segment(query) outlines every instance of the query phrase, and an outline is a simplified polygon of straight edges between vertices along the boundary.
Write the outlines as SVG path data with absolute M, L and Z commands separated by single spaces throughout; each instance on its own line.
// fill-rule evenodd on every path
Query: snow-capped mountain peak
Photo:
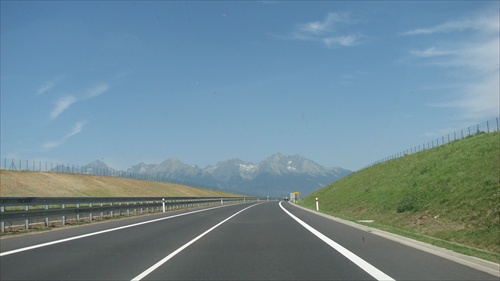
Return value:
M 300 191 L 302 194 L 306 194 L 322 186 L 330 183 L 352 172 L 341 168 L 326 168 L 313 161 L 298 155 L 286 156 L 280 153 L 276 153 L 256 164 L 235 158 L 219 162 L 215 165 L 210 165 L 202 169 L 196 165 L 192 166 L 186 164 L 175 158 L 170 158 L 159 164 L 150 164 L 140 163 L 128 169 L 128 173 L 153 175 L 157 178 L 161 178 L 190 185 L 203 187 L 218 188 L 246 194 L 259 195 L 286 196 L 288 192 Z M 96 161 L 92 166 L 99 166 L 104 167 L 105 163 Z

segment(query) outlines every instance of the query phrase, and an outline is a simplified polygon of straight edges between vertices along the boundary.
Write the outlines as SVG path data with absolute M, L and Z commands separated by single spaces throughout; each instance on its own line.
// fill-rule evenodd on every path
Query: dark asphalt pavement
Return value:
M 278 201 L 231 205 L 203 210 L 159 214 L 59 230 L 43 233 L 10 238 L 0 240 L 0 280 L 131 280 L 135 278 L 143 280 L 370 280 L 377 280 L 368 267 L 372 267 L 395 280 L 498 280 L 498 277 L 486 273 L 402 244 L 328 219 L 298 208 L 286 202 L 282 204 L 289 212 L 322 234 L 345 248 L 348 253 L 340 253 L 296 221 L 281 208 Z M 366 268 L 361 268 L 356 258 L 367 264 Z M 60 241 L 68 238 L 72 240 Z

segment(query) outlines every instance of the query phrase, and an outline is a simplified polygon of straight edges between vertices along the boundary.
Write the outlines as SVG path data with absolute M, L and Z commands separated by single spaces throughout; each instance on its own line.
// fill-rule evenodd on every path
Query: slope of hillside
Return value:
M 9 196 L 94 196 L 113 197 L 117 196 L 124 197 L 149 196 L 153 197 L 160 196 L 235 196 L 237 195 L 219 191 L 199 188 L 170 183 L 121 178 L 115 177 L 97 176 L 77 174 L 69 174 L 49 172 L 37 172 L 0 170 L 0 196 L 4 197 Z
M 481 257 L 499 262 L 500 253 L 500 133 L 481 134 L 428 150 L 376 165 L 345 177 L 307 196 L 300 204 L 309 208 L 314 208 L 316 196 L 320 201 L 320 208 L 323 212 L 355 221 L 360 220 L 374 220 L 372 226 L 410 236 L 416 234 L 440 246 L 459 244 L 484 251 L 486 256 Z

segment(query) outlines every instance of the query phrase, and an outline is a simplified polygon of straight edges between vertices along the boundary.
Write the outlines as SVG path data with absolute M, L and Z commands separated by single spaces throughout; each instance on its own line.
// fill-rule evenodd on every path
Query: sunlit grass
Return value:
M 237 195 L 217 190 L 206 189 L 165 182 L 150 181 L 106 176 L 99 176 L 76 174 L 69 174 L 48 172 L 15 171 L 5 170 L 0 170 L 0 196 L 5 197 L 10 197 L 14 196 L 23 197 L 65 197 L 69 196 L 84 197 L 154 197 L 187 196 L 185 197 L 237 196 Z
M 323 212 L 355 221 L 365 219 L 375 220 L 374 226 L 394 232 L 407 233 L 433 243 L 453 250 L 470 254 L 475 251 L 477 256 L 496 262 L 500 262 L 500 134 L 498 133 L 481 134 L 448 144 L 373 166 L 350 175 L 304 198 L 299 204 L 311 208 L 315 207 L 315 197 L 320 198 L 320 208 Z

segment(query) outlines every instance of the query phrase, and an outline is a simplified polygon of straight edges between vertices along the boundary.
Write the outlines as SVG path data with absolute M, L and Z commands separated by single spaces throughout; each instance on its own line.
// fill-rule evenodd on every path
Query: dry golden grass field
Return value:
M 49 172 L 14 171 L 4 170 L 0 170 L 0 197 L 57 197 L 76 196 L 80 197 L 85 196 L 108 197 L 156 197 L 183 196 L 190 197 L 231 196 L 240 196 L 235 194 L 214 190 L 205 189 L 187 186 L 171 183 L 150 181 L 104 176 L 99 176 L 76 174 L 69 174 Z

